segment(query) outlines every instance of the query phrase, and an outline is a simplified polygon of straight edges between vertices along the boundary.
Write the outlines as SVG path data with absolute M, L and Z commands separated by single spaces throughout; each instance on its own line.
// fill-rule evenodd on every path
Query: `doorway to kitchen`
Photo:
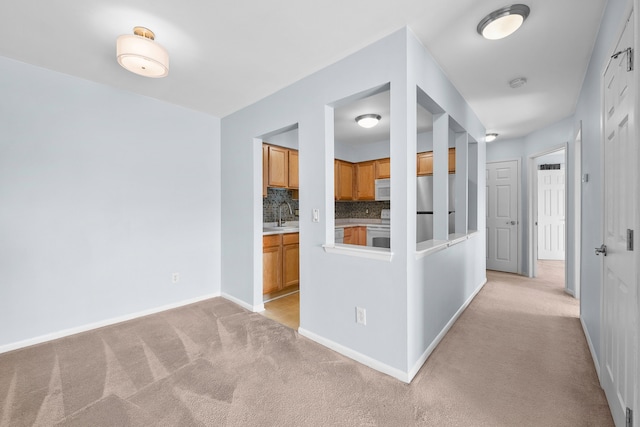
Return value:
M 265 308 L 262 314 L 295 330 L 299 328 L 300 308 L 300 273 L 299 182 L 299 156 L 298 125 L 293 125 L 265 135 L 260 138 L 262 145 L 262 225 L 262 279 L 260 292 Z

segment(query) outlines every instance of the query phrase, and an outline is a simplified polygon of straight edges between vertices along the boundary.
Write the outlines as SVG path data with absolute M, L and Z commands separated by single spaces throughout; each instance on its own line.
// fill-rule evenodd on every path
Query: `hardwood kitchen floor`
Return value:
M 294 293 L 265 303 L 265 310 L 262 314 L 266 317 L 276 321 L 297 331 L 299 324 L 299 292 Z

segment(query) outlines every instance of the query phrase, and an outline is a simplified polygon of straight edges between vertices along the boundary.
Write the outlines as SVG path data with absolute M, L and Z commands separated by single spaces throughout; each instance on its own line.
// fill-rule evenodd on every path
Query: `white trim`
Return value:
M 332 253 L 379 260 L 389 262 L 392 260 L 393 254 L 389 249 L 383 248 L 377 248 L 357 245 L 335 244 L 327 244 L 322 246 L 327 253 Z
M 479 233 L 474 230 L 470 230 L 468 234 L 449 234 L 449 241 L 432 240 L 421 242 L 417 244 L 415 258 L 420 259 L 432 254 L 443 250 L 447 248 L 463 242 L 473 237 Z
M 88 331 L 124 322 L 138 318 L 185 306 L 220 296 L 218 292 L 217 294 L 210 294 L 150 309 L 92 323 L 47 334 L 24 340 L 0 346 L 0 354 L 26 347 L 50 341 Z
M 248 310 L 252 312 L 260 312 L 265 311 L 264 302 L 256 305 L 252 305 L 231 295 L 226 293 L 222 293 L 222 297 Z
M 416 362 L 413 367 L 409 372 L 408 376 L 409 378 L 409 383 L 415 377 L 433 351 L 446 335 L 451 328 L 477 295 L 481 291 L 488 281 L 486 276 L 484 280 L 476 289 L 454 315 L 428 347 L 418 360 Z
M 580 316 L 580 322 L 589 348 L 598 378 L 600 384 L 602 385 L 602 382 L 600 372 L 600 365 L 590 336 L 585 322 L 582 316 Z
M 399 369 L 395 368 L 340 344 L 335 342 L 302 328 L 298 328 L 298 333 L 303 336 L 345 356 L 373 369 L 388 375 L 408 384 L 410 380 L 407 373 Z
M 486 277 L 483 281 L 457 311 L 417 361 L 409 372 L 406 373 L 399 369 L 390 366 L 345 346 L 328 339 L 302 328 L 298 328 L 298 333 L 303 336 L 375 370 L 393 377 L 405 383 L 409 384 L 424 364 L 429 356 L 445 336 L 471 302 L 483 288 L 487 281 Z

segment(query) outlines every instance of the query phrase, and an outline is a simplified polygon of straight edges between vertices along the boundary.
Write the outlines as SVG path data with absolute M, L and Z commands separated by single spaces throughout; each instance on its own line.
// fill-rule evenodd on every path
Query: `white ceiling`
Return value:
M 502 137 L 517 137 L 571 115 L 575 107 L 606 0 L 523 0 L 532 10 L 523 27 L 508 39 L 488 42 L 477 34 L 476 25 L 489 12 L 504 6 L 503 0 L 328 0 L 317 2 L 294 0 L 257 1 L 253 0 L 152 0 L 22 0 L 1 2 L 0 7 L 0 55 L 145 95 L 221 117 L 243 108 L 399 29 L 408 25 L 433 55 L 490 132 L 499 132 Z M 170 75 L 163 79 L 147 79 L 125 71 L 115 61 L 115 41 L 118 35 L 128 33 L 137 25 L 146 26 L 156 33 L 156 41 L 166 47 L 171 56 Z M 508 81 L 519 76 L 528 77 L 529 85 L 517 90 L 509 89 Z

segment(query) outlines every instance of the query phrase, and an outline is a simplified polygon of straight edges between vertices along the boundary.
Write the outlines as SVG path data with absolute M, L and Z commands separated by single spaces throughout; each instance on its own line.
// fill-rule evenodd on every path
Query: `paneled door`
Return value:
M 638 260 L 631 233 L 637 232 L 638 220 L 638 145 L 634 113 L 636 74 L 628 59 L 631 52 L 628 48 L 633 48 L 633 13 L 620 39 L 616 51 L 620 53 L 612 58 L 603 76 L 604 103 L 602 112 L 604 125 L 603 143 L 604 147 L 604 208 L 603 225 L 604 245 L 595 251 L 600 252 L 603 265 L 602 292 L 602 319 L 601 372 L 602 382 L 616 426 L 625 426 L 628 407 L 632 409 L 638 385 Z M 640 408 L 635 408 L 635 421 L 633 425 L 637 426 Z
M 514 273 L 518 273 L 518 252 L 519 248 L 518 229 L 518 189 L 519 179 L 518 162 L 514 161 L 487 163 L 486 174 L 487 192 L 486 190 L 487 226 L 487 269 Z
M 538 170 L 538 254 L 538 259 L 549 260 L 565 260 L 565 170 Z

